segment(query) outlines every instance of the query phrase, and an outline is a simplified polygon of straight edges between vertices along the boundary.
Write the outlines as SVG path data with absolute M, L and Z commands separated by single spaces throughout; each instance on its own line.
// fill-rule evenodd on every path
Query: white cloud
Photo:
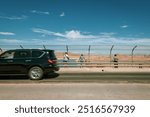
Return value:
M 65 15 L 65 13 L 63 11 L 60 15 L 60 17 L 64 17 Z
M 31 10 L 31 13 L 38 14 L 42 14 L 47 15 L 51 14 L 49 12 L 39 11 L 35 10 Z
M 65 37 L 69 39 L 91 39 L 98 38 L 98 36 L 91 35 L 87 34 L 89 35 L 85 34 L 82 34 L 80 31 L 76 30 L 72 30 L 70 31 L 66 31 L 65 33 Z
M 27 18 L 27 16 L 23 15 L 21 16 L 0 16 L 1 19 L 14 20 L 22 20 Z
M 4 36 L 11 35 L 15 35 L 15 33 L 9 32 L 0 32 L 0 35 L 6 35 Z
M 44 29 L 37 28 L 33 28 L 32 31 L 36 33 L 39 33 L 43 35 L 50 35 L 57 36 L 64 37 L 64 35 L 60 33 L 56 32 L 49 31 Z
M 126 25 L 119 26 L 123 29 L 128 28 L 130 26 Z
M 32 30 L 33 32 L 41 34 L 41 35 L 54 36 L 55 41 L 58 41 L 58 43 L 66 44 L 64 43 L 73 44 L 81 44 L 79 45 L 83 44 L 83 43 L 88 45 L 89 44 L 94 44 L 92 45 L 97 44 L 127 44 L 131 45 L 138 44 L 136 45 L 144 44 L 142 45 L 146 44 L 146 46 L 149 42 L 150 44 L 150 38 L 142 38 L 134 37 L 136 38 L 130 37 L 131 38 L 127 37 L 120 37 L 114 36 L 118 33 L 110 32 L 103 32 L 98 35 L 91 35 L 88 33 L 83 33 L 77 30 L 74 30 L 66 31 L 63 33 L 57 32 L 53 32 L 48 30 L 37 28 L 33 28 Z M 69 38 L 69 42 L 68 40 Z
M 56 36 L 55 38 L 46 38 L 29 39 L 31 40 L 27 39 L 11 39 L 7 38 L 3 39 L 0 39 L 0 45 L 67 45 L 65 44 L 70 45 L 129 45 L 133 46 L 138 45 L 150 45 L 150 38 L 133 38 L 117 37 L 101 37 L 93 39 L 92 38 L 88 38 L 84 39 L 84 38 L 76 40 L 75 39 L 69 40 L 65 38 L 60 36 Z M 34 46 L 33 47 L 34 49 Z
M 77 39 L 90 39 L 99 38 L 96 36 L 92 35 L 82 34 L 80 31 L 76 30 L 67 31 L 63 33 L 49 31 L 44 29 L 34 28 L 33 27 L 32 31 L 38 33 L 39 33 L 43 35 L 47 35 L 61 37 L 63 38 L 76 40 Z

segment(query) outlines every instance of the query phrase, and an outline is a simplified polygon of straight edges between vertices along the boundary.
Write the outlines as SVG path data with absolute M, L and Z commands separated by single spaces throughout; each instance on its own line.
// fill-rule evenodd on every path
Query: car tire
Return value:
M 28 72 L 28 77 L 32 80 L 38 80 L 42 79 L 44 73 L 42 68 L 37 66 L 33 66 L 35 67 L 31 67 Z

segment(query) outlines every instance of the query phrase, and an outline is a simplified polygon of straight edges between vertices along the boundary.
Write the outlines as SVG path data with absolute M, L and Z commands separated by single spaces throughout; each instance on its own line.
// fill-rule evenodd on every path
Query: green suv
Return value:
M 37 49 L 17 49 L 15 50 L 10 50 L 6 51 L 0 55 L 0 75 L 27 75 L 30 79 L 34 80 L 38 80 L 43 78 L 43 76 L 48 74 L 51 72 L 60 70 L 57 64 L 57 59 L 55 55 L 54 50 L 50 50 L 46 49 L 45 50 Z

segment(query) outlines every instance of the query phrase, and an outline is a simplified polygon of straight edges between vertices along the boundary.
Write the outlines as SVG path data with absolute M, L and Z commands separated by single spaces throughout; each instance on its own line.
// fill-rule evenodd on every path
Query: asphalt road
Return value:
M 81 99 L 79 100 L 86 99 L 117 99 L 121 100 L 126 99 L 131 99 L 135 100 L 140 99 L 150 99 L 150 73 L 63 73 L 57 74 L 59 73 L 53 73 L 46 77 L 42 80 L 36 81 L 30 80 L 25 77 L 17 76 L 19 77 L 1 77 L 0 80 L 0 99 L 3 100 L 3 99 L 8 100 L 33 100 L 31 99 L 38 100 L 45 99 L 49 100 L 53 100 L 58 99 L 56 100 L 73 99 Z
M 105 82 L 109 83 L 116 82 L 132 82 L 136 83 L 135 82 L 147 83 L 149 82 L 150 84 L 150 73 L 110 73 L 112 72 L 108 73 L 104 73 L 100 72 L 102 73 L 65 73 L 59 74 L 59 76 L 51 80 L 52 81 L 57 81 L 61 82 L 59 81 L 65 82 L 63 81 L 78 82 Z
M 22 76 L 11 76 L 6 77 L 6 76 L 0 77 L 0 83 L 42 83 L 59 82 L 92 82 L 90 83 L 95 82 L 104 83 L 102 82 L 110 83 L 114 83 L 118 82 L 125 83 L 131 82 L 132 83 L 150 83 L 150 73 L 132 73 L 107 73 L 102 72 L 98 73 L 52 73 L 45 77 L 43 78 L 45 79 L 36 81 L 30 80 L 26 77 Z
M 24 84 L 1 84 L 0 87 L 0 99 L 3 100 L 3 99 L 6 100 L 56 100 L 77 99 L 81 100 L 86 99 L 90 100 L 93 99 L 116 99 L 120 100 L 129 99 L 135 100 L 148 99 L 149 101 L 150 97 L 150 86 L 149 84 L 129 83 L 128 84 L 122 83 L 77 83 L 52 83 L 44 84 L 46 83 L 34 84 L 30 84 L 26 83 Z

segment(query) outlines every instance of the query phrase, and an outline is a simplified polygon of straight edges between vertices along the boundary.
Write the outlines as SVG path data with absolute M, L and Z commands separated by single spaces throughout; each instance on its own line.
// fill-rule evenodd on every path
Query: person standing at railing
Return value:
M 114 54 L 113 60 L 114 64 L 114 68 L 118 68 L 118 59 L 117 54 Z
M 86 61 L 84 55 L 82 53 L 79 58 L 80 66 L 81 68 L 83 64 L 85 61 Z
M 63 57 L 63 62 L 66 64 L 68 64 L 69 58 L 70 60 L 68 53 L 66 51 Z

